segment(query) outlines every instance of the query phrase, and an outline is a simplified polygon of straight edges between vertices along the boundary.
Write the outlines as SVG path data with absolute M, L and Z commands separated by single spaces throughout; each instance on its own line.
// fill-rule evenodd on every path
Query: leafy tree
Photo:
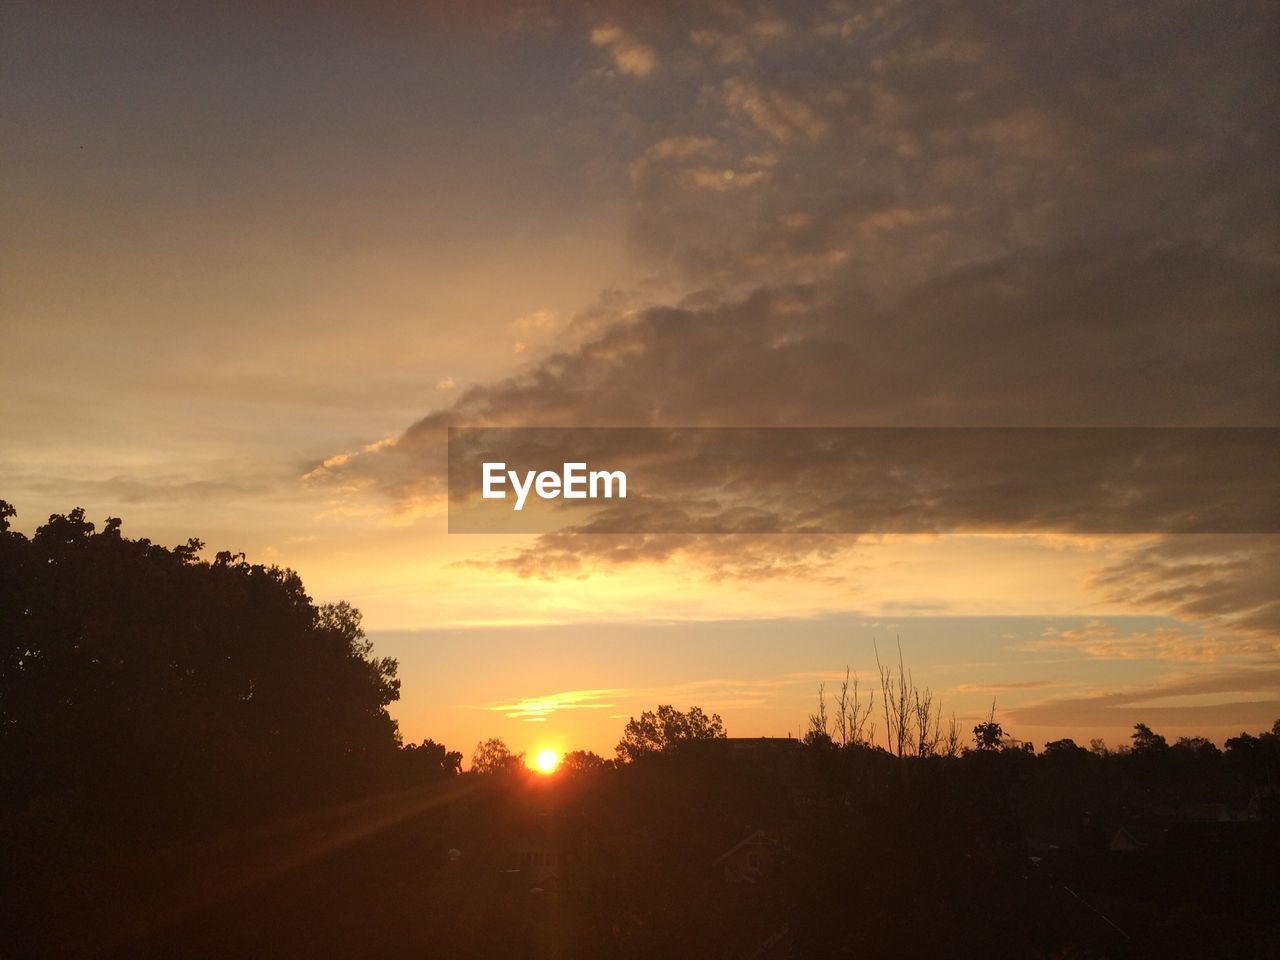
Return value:
M 1044 744 L 1044 755 L 1048 756 L 1067 755 L 1078 753 L 1087 753 L 1082 746 L 1078 745 L 1071 737 L 1064 737 L 1064 739 L 1058 740 L 1051 740 Z
M 460 751 L 449 751 L 445 746 L 430 739 L 424 739 L 421 744 L 409 744 L 403 748 L 406 765 L 414 775 L 428 780 L 452 777 L 460 773 L 463 756 Z
M 30 539 L 8 527 L 13 507 L 0 502 L 0 756 L 5 757 L 0 800 L 14 809 L 57 808 L 68 820 L 150 832 L 248 816 L 338 791 L 361 790 L 396 754 L 398 731 L 386 708 L 400 695 L 396 661 L 374 657 L 356 610 L 345 603 L 317 607 L 294 571 L 247 563 L 242 555 L 220 552 L 212 563 L 198 557 L 204 545 L 195 538 L 173 548 L 123 537 L 119 519 L 109 518 L 100 533 L 79 508 L 50 518 Z
M 592 751 L 575 750 L 567 753 L 561 758 L 560 764 L 561 768 L 571 773 L 587 773 L 602 769 L 611 763 Z
M 512 752 L 502 739 L 494 737 L 478 743 L 472 756 L 471 769 L 479 773 L 499 773 L 512 772 L 522 769 L 524 764 L 524 755 Z
M 976 747 L 980 750 L 996 750 L 1000 748 L 1005 735 L 1002 726 L 992 718 L 977 725 L 973 729 L 973 735 Z
M 1239 736 L 1228 739 L 1225 743 L 1225 757 L 1228 764 L 1245 783 L 1256 786 L 1280 784 L 1280 720 L 1276 720 L 1270 732 L 1264 732 L 1256 736 L 1242 732 Z
M 1219 756 L 1220 752 L 1217 746 L 1211 741 L 1203 737 L 1195 736 L 1193 737 L 1181 737 L 1177 740 L 1172 749 L 1204 758 L 1210 758 Z
M 1072 738 L 1064 738 L 1058 740 L 1047 742 L 1044 746 L 1043 754 L 1047 757 L 1079 757 L 1088 755 L 1088 751 L 1077 745 Z
M 820 750 L 827 750 L 835 747 L 835 741 L 829 732 L 812 725 L 809 727 L 801 741 L 808 747 Z
M 694 706 L 684 713 L 670 705 L 659 705 L 655 711 L 644 711 L 639 718 L 630 718 L 624 730 L 623 737 L 615 749 L 619 762 L 632 762 L 644 756 L 670 751 L 690 742 L 723 739 L 726 735 L 721 717 L 717 714 L 707 715 L 700 707 Z
M 1168 745 L 1165 737 L 1156 733 L 1144 723 L 1139 722 L 1134 725 L 1134 732 L 1131 736 L 1134 753 L 1143 754 L 1149 754 L 1163 751 L 1167 749 Z

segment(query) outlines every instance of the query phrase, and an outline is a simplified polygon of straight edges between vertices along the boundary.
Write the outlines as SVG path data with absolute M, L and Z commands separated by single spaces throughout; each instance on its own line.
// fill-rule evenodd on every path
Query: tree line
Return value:
M 358 933 L 341 942 L 351 955 L 388 955 L 378 944 L 446 942 L 473 956 L 514 956 L 544 915 L 502 883 L 507 847 L 542 829 L 554 837 L 565 880 L 555 915 L 564 956 L 746 956 L 765 943 L 783 944 L 791 956 L 946 956 L 955 944 L 983 956 L 1253 956 L 1280 949 L 1280 933 L 1271 926 L 1280 799 L 1280 726 L 1231 738 L 1222 749 L 1204 738 L 1169 739 L 1140 722 L 1126 747 L 1055 739 L 1037 752 L 990 716 L 964 733 L 930 689 L 918 686 L 899 648 L 868 689 L 849 671 L 832 696 L 822 685 L 805 736 L 769 753 L 720 749 L 728 731 L 716 713 L 664 704 L 627 719 L 611 758 L 573 750 L 544 790 L 526 790 L 524 759 L 496 737 L 479 743 L 470 760 L 477 777 L 459 779 L 463 754 L 431 740 L 405 745 L 388 709 L 400 695 L 396 661 L 376 655 L 351 605 L 314 603 L 296 573 L 223 551 L 206 560 L 198 539 L 171 548 L 124 536 L 118 518 L 97 527 L 79 510 L 51 517 L 28 538 L 10 527 L 14 508 L 0 500 L 0 842 L 10 876 L 25 878 L 15 913 L 31 917 L 30 943 L 48 936 L 40 914 L 90 862 L 144 846 L 170 851 L 250 825 L 307 822 L 299 812 L 323 808 L 344 835 L 347 805 L 379 811 L 381 831 L 347 847 L 344 860 L 294 873 L 255 922 L 284 956 L 297 929 L 281 916 L 322 925 L 332 919 L 307 899 L 356 870 L 367 880 L 340 914 Z M 722 857 L 759 830 L 780 854 L 756 883 L 727 886 Z M 1219 805 L 1250 820 L 1203 835 L 1166 827 L 1190 805 Z M 1117 862 L 1109 848 L 1121 827 L 1145 854 Z M 476 929 L 498 930 L 491 952 L 477 945 Z M 198 935 L 214 938 L 225 926 L 210 920 Z M 393 917 L 384 930 L 354 918 Z M 433 913 L 427 930 L 423 903 L 449 904 Z

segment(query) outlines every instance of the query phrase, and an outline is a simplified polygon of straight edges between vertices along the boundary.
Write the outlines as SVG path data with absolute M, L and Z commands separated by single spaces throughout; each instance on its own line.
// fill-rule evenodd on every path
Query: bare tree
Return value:
M 936 701 L 930 688 L 919 688 L 914 684 L 913 675 L 905 668 L 900 639 L 897 644 L 899 656 L 896 673 L 891 665 L 882 664 L 876 645 L 876 661 L 880 679 L 881 707 L 885 722 L 885 735 L 887 750 L 899 757 L 913 755 L 921 757 L 934 755 L 944 742 L 941 727 L 941 701 Z
M 961 750 L 962 736 L 954 711 L 951 715 L 946 734 L 941 743 L 941 751 L 944 756 L 951 758 L 958 756 Z
M 873 640 L 880 685 L 880 709 L 884 719 L 886 749 L 895 756 L 930 756 L 942 752 L 949 756 L 958 755 L 960 748 L 960 738 L 954 715 L 945 738 L 942 731 L 941 700 L 936 700 L 930 688 L 918 688 L 905 665 L 899 638 L 897 670 L 881 661 L 877 645 Z M 807 739 L 837 741 L 842 745 L 869 745 L 875 742 L 876 726 L 872 719 L 876 706 L 876 695 L 874 689 L 864 704 L 861 696 L 858 677 L 847 667 L 835 705 L 834 724 L 828 712 L 824 682 L 818 686 L 818 712 L 809 715 Z
M 914 736 L 916 755 L 921 757 L 934 755 L 941 740 L 940 705 L 935 709 L 931 690 L 926 688 L 922 691 L 911 684 L 910 692 L 912 701 L 915 725 Z
M 830 729 L 830 720 L 828 715 L 825 694 L 825 681 L 819 684 L 818 697 L 818 712 L 809 716 L 807 733 L 804 739 L 808 742 L 829 744 L 832 740 Z
M 849 705 L 849 668 L 846 666 L 846 675 L 841 684 L 840 694 L 837 700 L 837 710 L 836 727 L 841 745 L 849 743 L 851 732 L 850 728 Z M 820 695 L 823 690 L 820 686 Z
M 874 740 L 875 725 L 871 719 L 874 708 L 875 696 L 873 691 L 867 703 L 863 704 L 861 700 L 858 675 L 846 667 L 846 673 L 842 683 L 837 705 L 836 727 L 841 743 L 859 745 L 867 744 Z
M 904 665 L 899 637 L 898 645 L 899 659 L 896 679 L 891 666 L 882 665 L 877 646 L 873 640 L 877 666 L 879 672 L 882 709 L 885 721 L 886 742 L 889 752 L 901 758 L 914 751 L 912 716 L 913 706 L 909 679 Z

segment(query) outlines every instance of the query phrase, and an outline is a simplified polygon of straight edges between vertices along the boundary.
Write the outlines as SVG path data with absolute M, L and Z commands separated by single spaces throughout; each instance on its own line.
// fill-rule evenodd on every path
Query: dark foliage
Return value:
M 684 712 L 670 705 L 659 705 L 655 711 L 643 711 L 639 718 L 631 717 L 624 729 L 623 737 L 615 748 L 618 761 L 626 763 L 657 754 L 676 750 L 687 744 L 726 738 L 723 722 L 718 714 L 707 715 L 700 707 L 694 706 Z
M 293 571 L 253 564 L 225 551 L 204 562 L 197 539 L 172 549 L 122 536 L 120 520 L 110 519 L 99 533 L 79 509 L 51 518 L 29 539 L 7 528 L 0 531 L 0 754 L 3 759 L 3 805 L 9 812 L 130 833 L 156 834 L 179 828 L 201 830 L 353 786 L 388 764 L 398 749 L 398 733 L 386 707 L 399 696 L 395 661 L 374 657 L 356 610 L 344 603 L 316 606 Z
M 204 561 L 197 539 L 173 548 L 123 537 L 119 519 L 108 519 L 99 532 L 80 509 L 52 517 L 29 538 L 11 529 L 12 506 L 0 500 L 0 848 L 5 864 L 7 923 L 0 935 L 15 955 L 53 953 L 53 931 L 69 937 L 106 902 L 128 902 L 132 883 L 161 886 L 174 878 L 163 862 L 223 837 L 411 784 L 445 780 L 458 773 L 461 757 L 430 741 L 403 750 L 388 707 L 399 696 L 396 661 L 374 656 L 355 609 L 344 603 L 316 606 L 293 571 L 253 564 L 226 551 Z

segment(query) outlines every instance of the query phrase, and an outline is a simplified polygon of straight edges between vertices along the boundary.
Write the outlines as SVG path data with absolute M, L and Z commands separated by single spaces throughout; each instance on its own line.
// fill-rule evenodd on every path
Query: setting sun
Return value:
M 536 756 L 534 764 L 536 770 L 541 773 L 545 774 L 549 774 L 555 771 L 560 761 L 560 757 L 558 753 L 551 749 L 543 749 Z

